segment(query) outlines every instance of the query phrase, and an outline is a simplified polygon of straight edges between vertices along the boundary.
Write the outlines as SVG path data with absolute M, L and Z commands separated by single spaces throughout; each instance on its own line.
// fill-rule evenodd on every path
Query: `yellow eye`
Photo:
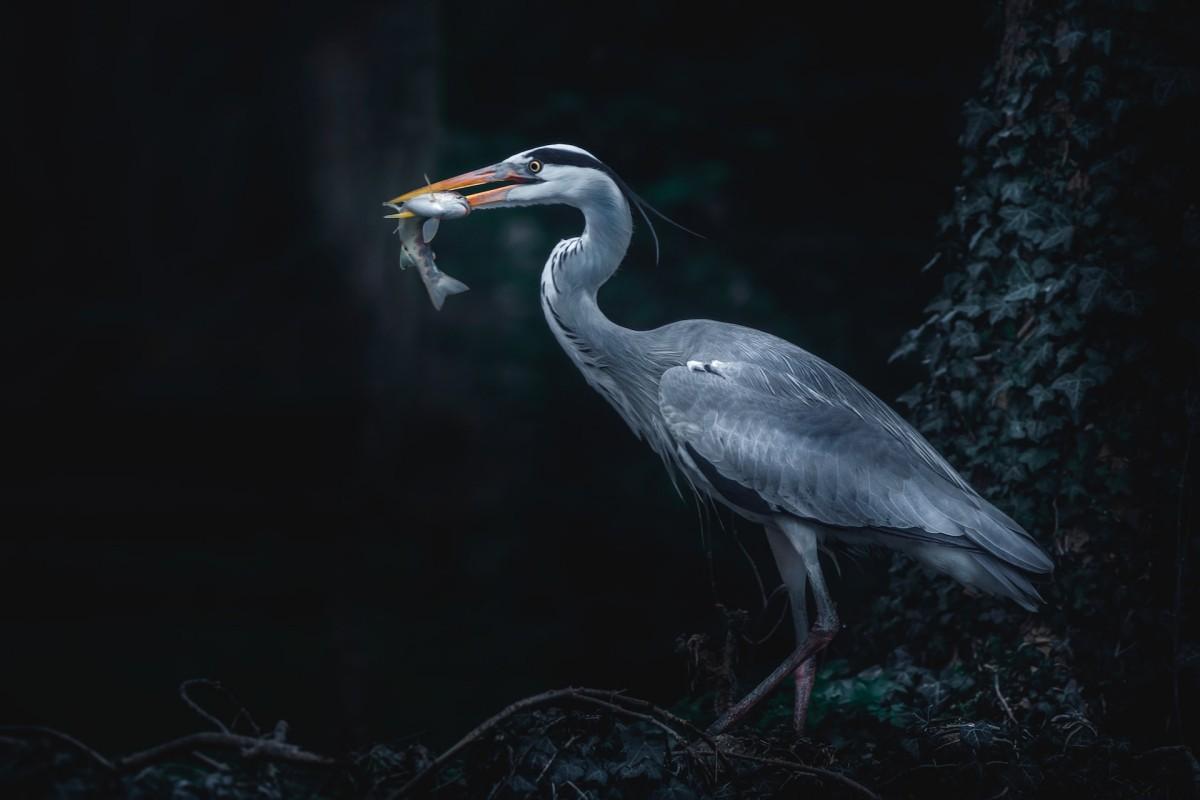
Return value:
M 530 172 L 535 174 L 540 172 L 543 167 L 543 163 L 535 159 L 530 161 L 528 165 L 528 168 Z

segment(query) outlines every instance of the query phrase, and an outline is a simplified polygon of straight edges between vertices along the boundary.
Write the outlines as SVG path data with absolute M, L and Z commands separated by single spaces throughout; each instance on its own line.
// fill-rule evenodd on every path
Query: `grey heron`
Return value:
M 840 624 L 822 572 L 818 548 L 827 544 L 888 547 L 979 590 L 1009 598 L 1031 612 L 1042 599 L 1031 580 L 1052 572 L 1052 561 L 1024 528 L 977 493 L 918 432 L 876 396 L 840 370 L 788 341 L 755 329 L 707 320 L 684 320 L 646 331 L 627 329 L 610 321 L 598 306 L 597 292 L 620 266 L 632 238 L 634 207 L 650 223 L 646 204 L 610 168 L 582 148 L 560 144 L 526 150 L 493 165 L 416 189 L 389 201 L 396 205 L 423 193 L 502 184 L 466 197 L 474 210 L 564 203 L 583 212 L 583 234 L 557 243 L 540 274 L 541 305 L 552 332 L 586 380 L 663 460 L 669 472 L 700 494 L 763 527 L 790 601 L 797 648 L 773 673 L 713 723 L 710 733 L 722 733 L 791 674 L 796 688 L 794 723 L 802 731 L 815 673 L 815 655 L 832 640 Z M 810 628 L 806 592 L 812 593 L 816 615 Z

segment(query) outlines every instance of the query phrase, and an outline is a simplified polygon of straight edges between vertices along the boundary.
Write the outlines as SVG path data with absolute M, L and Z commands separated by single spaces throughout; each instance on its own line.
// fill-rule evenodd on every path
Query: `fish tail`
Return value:
M 430 285 L 429 290 L 430 297 L 436 310 L 441 310 L 443 304 L 446 297 L 468 291 L 469 287 L 465 284 L 443 273 Z

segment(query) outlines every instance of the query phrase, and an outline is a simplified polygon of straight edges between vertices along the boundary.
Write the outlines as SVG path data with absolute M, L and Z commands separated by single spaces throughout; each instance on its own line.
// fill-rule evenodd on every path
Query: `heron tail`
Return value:
M 937 571 L 944 572 L 960 582 L 990 594 L 1010 599 L 1028 611 L 1035 611 L 1044 601 L 1033 581 L 1046 579 L 1048 573 L 1024 568 L 1003 559 L 981 548 L 970 546 L 950 545 L 918 540 L 894 540 L 890 545 L 907 553 L 918 561 Z

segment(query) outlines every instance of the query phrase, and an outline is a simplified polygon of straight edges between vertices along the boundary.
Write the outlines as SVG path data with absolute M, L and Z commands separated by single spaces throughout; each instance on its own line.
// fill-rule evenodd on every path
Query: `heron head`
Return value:
M 611 170 L 584 149 L 571 145 L 559 144 L 535 148 L 518 153 L 496 164 L 422 187 L 392 199 L 388 204 L 397 205 L 415 196 L 429 192 L 452 191 L 491 184 L 503 184 L 493 188 L 467 195 L 467 199 L 473 209 L 512 207 L 549 204 L 579 205 L 588 201 L 621 196 L 623 187 Z M 397 216 L 406 216 L 401 211 Z
M 657 255 L 659 241 L 647 211 L 688 232 L 693 232 L 661 214 L 642 199 L 606 165 L 584 149 L 567 143 L 543 146 L 520 152 L 496 164 L 424 186 L 396 197 L 384 204 L 394 207 L 416 196 L 429 192 L 453 191 L 492 184 L 502 185 L 464 196 L 473 209 L 517 207 L 533 205 L 566 204 L 582 209 L 599 206 L 628 213 L 627 206 L 636 207 L 646 221 L 654 238 Z M 389 218 L 401 218 L 412 216 L 411 212 L 401 210 Z

